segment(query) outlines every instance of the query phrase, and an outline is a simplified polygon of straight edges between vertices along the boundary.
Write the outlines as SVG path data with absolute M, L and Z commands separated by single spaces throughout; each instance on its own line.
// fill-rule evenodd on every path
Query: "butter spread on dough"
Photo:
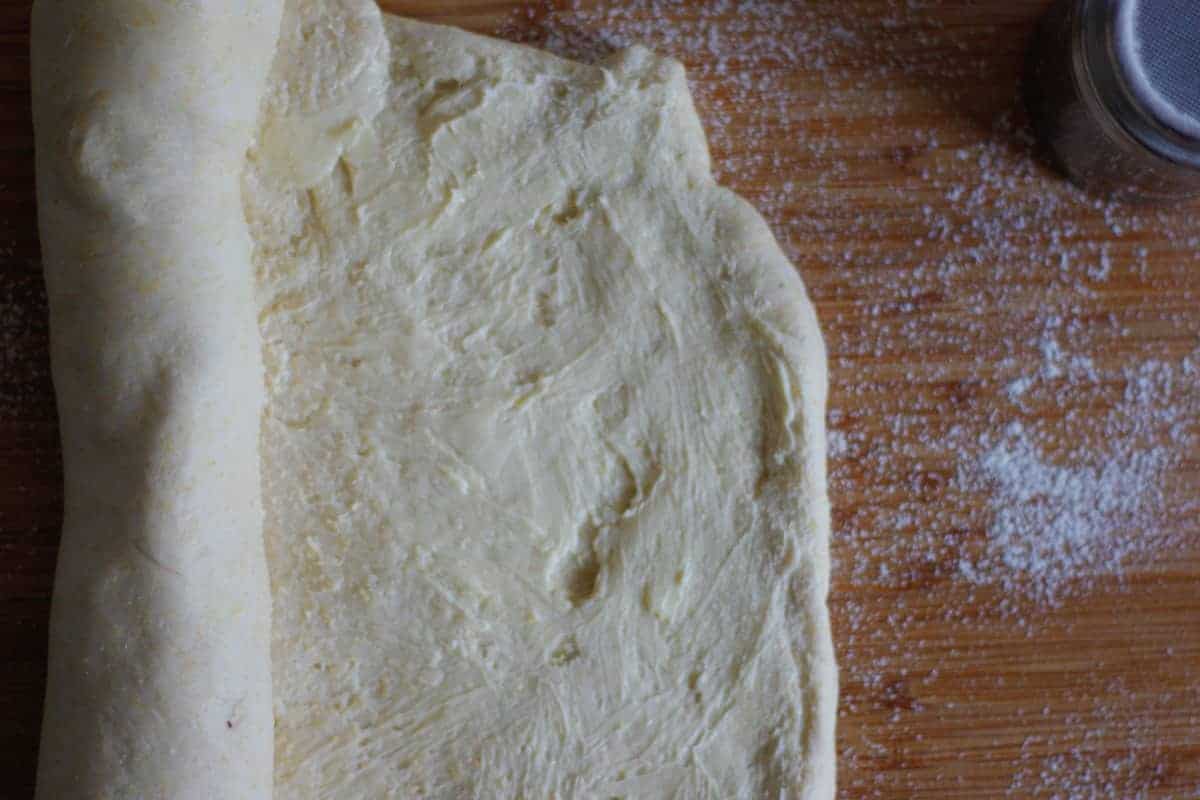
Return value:
M 679 64 L 636 48 L 595 67 L 454 30 L 384 17 L 366 0 L 291 3 L 260 135 L 244 178 L 244 200 L 256 248 L 268 397 L 262 442 L 266 537 L 274 606 L 272 650 L 276 726 L 275 787 L 278 797 L 681 798 L 830 797 L 833 790 L 836 679 L 825 607 L 828 567 L 823 418 L 826 362 L 814 315 L 800 281 L 757 214 L 711 178 L 706 145 Z

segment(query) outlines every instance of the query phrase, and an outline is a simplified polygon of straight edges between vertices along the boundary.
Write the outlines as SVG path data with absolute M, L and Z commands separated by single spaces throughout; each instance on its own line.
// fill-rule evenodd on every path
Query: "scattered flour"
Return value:
M 984 450 L 977 464 L 990 488 L 989 503 L 992 515 L 986 554 L 979 560 L 964 559 L 959 565 L 964 578 L 979 583 L 1001 582 L 1008 591 L 1026 593 L 1049 605 L 1062 593 L 1091 576 L 1118 573 L 1131 558 L 1152 555 L 1161 544 L 1153 530 L 1165 503 L 1161 483 L 1171 457 L 1166 449 L 1151 448 L 1088 455 L 1083 463 L 1053 464 L 1020 423 L 1014 422 L 1007 427 L 1003 438 Z
M 53 404 L 46 408 L 51 393 L 47 355 L 47 311 L 40 269 L 24 261 L 14 262 L 12 245 L 0 245 L 0 261 L 6 265 L 0 276 L 0 377 L 0 421 L 41 420 L 54 416 Z M 4 232 L 0 227 L 0 241 L 4 241 Z

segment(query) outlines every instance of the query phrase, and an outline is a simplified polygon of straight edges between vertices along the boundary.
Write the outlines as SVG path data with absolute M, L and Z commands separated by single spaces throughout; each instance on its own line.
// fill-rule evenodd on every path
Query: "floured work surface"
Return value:
M 627 51 L 603 66 L 585 66 L 458 31 L 380 17 L 371 3 L 311 3 L 288 9 L 261 132 L 244 179 L 245 206 L 255 240 L 268 394 L 263 443 L 267 549 L 272 581 L 277 796 L 708 797 L 826 796 L 832 793 L 835 680 L 824 601 L 828 568 L 823 428 L 824 354 L 805 291 L 760 218 L 742 201 L 712 183 L 706 148 L 680 66 L 641 50 Z

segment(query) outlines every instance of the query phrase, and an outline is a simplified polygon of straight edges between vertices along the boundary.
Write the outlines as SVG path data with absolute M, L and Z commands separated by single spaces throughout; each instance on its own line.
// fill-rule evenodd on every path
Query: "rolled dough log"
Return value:
M 248 3 L 237 0 L 38 0 L 34 6 L 32 44 L 39 216 L 51 315 L 53 372 L 60 412 L 65 472 L 65 518 L 51 622 L 49 679 L 37 788 L 41 800 L 112 798 L 261 798 L 270 796 L 273 752 L 269 655 L 269 594 L 262 539 L 258 436 L 263 387 L 248 237 L 238 184 L 278 32 L 282 0 Z
M 826 375 L 823 345 L 802 285 L 757 214 L 712 180 L 706 146 L 679 64 L 636 48 L 594 67 L 452 30 L 384 17 L 370 0 L 290 0 L 280 27 L 280 4 L 153 0 L 38 0 L 34 57 L 39 189 L 67 470 L 68 511 L 56 598 L 39 797 L 300 798 L 432 797 L 827 798 L 833 793 L 836 680 L 825 604 L 829 567 L 823 419 Z M 264 374 L 267 386 L 260 469 L 257 426 Z

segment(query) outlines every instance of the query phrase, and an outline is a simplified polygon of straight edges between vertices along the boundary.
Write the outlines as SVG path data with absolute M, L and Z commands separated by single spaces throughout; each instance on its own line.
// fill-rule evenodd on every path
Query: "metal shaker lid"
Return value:
M 1188 139 L 1200 144 L 1200 0 L 1117 0 L 1111 46 L 1126 86 L 1135 101 L 1150 118 Z

